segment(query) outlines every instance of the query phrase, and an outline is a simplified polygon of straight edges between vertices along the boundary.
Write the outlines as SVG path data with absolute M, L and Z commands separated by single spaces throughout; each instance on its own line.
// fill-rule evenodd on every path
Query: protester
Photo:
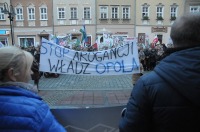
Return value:
M 125 115 L 121 118 L 119 126 L 120 132 L 200 132 L 200 126 L 199 124 L 200 120 L 200 79 L 200 36 L 199 38 L 200 30 L 200 14 L 189 14 L 181 17 L 176 20 L 172 26 L 170 35 L 172 39 L 174 46 L 174 51 L 176 48 L 176 51 L 167 56 L 155 67 L 153 71 L 147 74 L 140 77 L 132 91 L 131 96 L 128 102 L 126 111 L 122 113 Z
M 62 132 L 66 131 L 56 120 L 52 114 L 47 104 L 43 101 L 41 97 L 39 97 L 37 93 L 37 89 L 28 83 L 31 78 L 31 66 L 33 62 L 33 57 L 30 53 L 19 48 L 12 46 L 4 47 L 0 48 L 0 106 L 0 131 L 35 131 L 40 132 L 38 131 L 45 132 Z

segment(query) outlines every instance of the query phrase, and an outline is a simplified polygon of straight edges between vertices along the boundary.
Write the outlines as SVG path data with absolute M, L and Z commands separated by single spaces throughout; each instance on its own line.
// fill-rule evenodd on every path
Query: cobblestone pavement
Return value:
M 132 88 L 133 88 L 131 80 L 131 75 L 127 75 L 107 76 L 88 76 L 68 75 L 61 75 L 57 78 L 46 78 L 42 76 L 40 80 L 39 87 L 39 94 L 44 100 L 46 102 L 49 104 L 50 108 L 93 108 L 98 107 L 113 106 L 126 105 L 127 102 L 129 98 Z

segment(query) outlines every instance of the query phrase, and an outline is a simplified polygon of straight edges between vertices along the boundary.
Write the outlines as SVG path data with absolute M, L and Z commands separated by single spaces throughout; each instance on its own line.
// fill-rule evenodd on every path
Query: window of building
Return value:
M 171 15 L 171 17 L 177 17 L 177 7 L 171 7 L 170 11 Z
M 149 7 L 145 6 L 143 6 L 142 9 L 142 17 L 146 16 L 147 18 L 149 15 Z
M 84 19 L 90 19 L 90 7 L 84 7 Z
M 8 46 L 8 42 L 9 44 L 8 39 L 7 37 L 0 37 L 0 43 L 4 45 L 4 46 Z
M 16 13 L 15 11 L 16 15 L 16 20 L 23 20 L 23 8 L 16 8 Z
M 106 6 L 101 6 L 100 9 L 100 18 L 103 19 L 107 19 L 108 17 L 107 13 L 108 15 L 108 7 Z
M 28 8 L 28 20 L 35 20 L 35 9 L 33 8 Z
M 19 37 L 20 48 L 21 47 L 28 48 L 26 47 L 34 46 L 35 38 L 33 37 Z
M 71 12 L 71 19 L 77 19 L 77 8 L 76 7 L 72 7 L 70 8 Z
M 111 14 L 112 12 L 111 16 L 113 16 L 110 18 L 114 19 L 118 19 L 118 7 L 112 7 L 111 11 L 112 10 Z
M 63 8 L 58 8 L 58 19 L 65 19 L 65 9 Z
M 157 7 L 157 14 L 156 12 L 157 16 L 158 17 L 163 17 L 163 7 Z
M 122 7 L 122 18 L 125 19 L 129 19 L 130 17 L 130 7 Z
M 41 7 L 40 10 L 40 20 L 47 20 L 48 19 L 47 16 L 47 8 L 45 7 Z
M 200 12 L 200 6 L 190 6 L 190 12 L 192 13 L 196 13 Z
M 5 16 L 3 12 L 2 12 L 4 8 L 2 7 L 0 7 L 0 20 L 5 20 Z

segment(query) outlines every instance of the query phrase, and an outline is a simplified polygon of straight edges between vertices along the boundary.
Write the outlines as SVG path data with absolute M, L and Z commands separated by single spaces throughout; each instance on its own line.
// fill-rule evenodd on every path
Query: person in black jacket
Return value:
M 137 81 L 135 86 L 133 89 L 125 111 L 122 112 L 122 116 L 120 120 L 119 126 L 120 132 L 200 132 L 200 124 L 199 126 L 200 118 L 200 36 L 200 14 L 189 14 L 181 17 L 176 20 L 172 26 L 170 35 L 172 39 L 174 46 L 173 52 L 160 61 L 160 63 L 155 67 L 153 71 L 149 73 L 144 75 Z

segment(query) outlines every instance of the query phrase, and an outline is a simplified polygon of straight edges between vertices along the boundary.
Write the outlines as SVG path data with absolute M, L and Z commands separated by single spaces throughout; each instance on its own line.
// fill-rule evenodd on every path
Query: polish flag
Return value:
M 152 45 L 152 47 L 153 49 L 158 41 L 158 39 L 157 35 L 156 35 L 153 40 Z

